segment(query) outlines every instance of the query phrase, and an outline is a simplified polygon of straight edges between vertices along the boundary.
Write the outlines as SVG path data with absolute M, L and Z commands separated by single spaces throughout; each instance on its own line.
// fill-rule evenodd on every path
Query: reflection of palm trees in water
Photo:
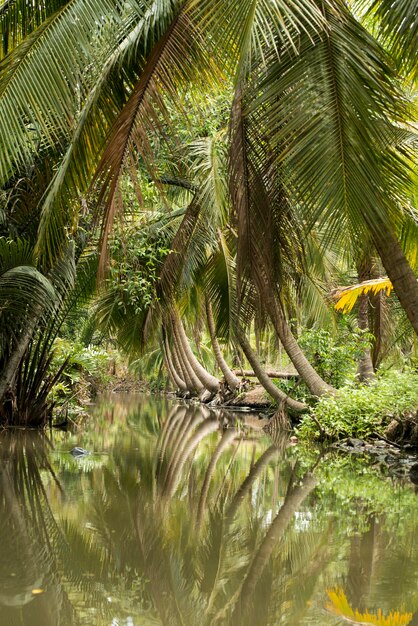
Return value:
M 328 581 L 325 572 L 335 569 L 336 544 L 328 542 L 333 521 L 326 515 L 312 518 L 304 503 L 316 484 L 310 472 L 293 463 L 293 452 L 288 452 L 287 439 L 276 432 L 272 446 L 265 435 L 259 440 L 239 424 L 205 408 L 186 406 L 174 408 L 165 420 L 142 413 L 138 421 L 128 419 L 128 428 L 120 429 L 107 465 L 100 468 L 98 481 L 81 508 L 88 524 L 68 521 L 60 528 L 53 517 L 46 496 L 53 488 L 54 475 L 47 461 L 44 438 L 39 434 L 13 435 L 4 432 L 0 450 L 0 521 L 2 536 L 11 538 L 0 551 L 0 625 L 57 626 L 109 626 L 114 617 L 120 625 L 130 615 L 134 624 L 158 623 L 167 626 L 263 626 L 269 624 L 292 626 L 307 623 L 323 624 L 322 617 L 312 621 L 310 602 L 334 583 L 343 583 L 342 569 Z M 346 543 L 352 556 L 347 583 L 355 579 L 356 540 Z M 72 600 L 77 603 L 77 619 L 64 589 L 68 589 Z M 367 569 L 367 580 L 381 576 L 373 574 L 382 567 Z M 379 565 L 377 544 L 378 533 L 373 544 L 375 565 Z M 356 594 L 355 585 L 347 585 L 347 593 Z M 32 594 L 34 587 L 45 591 L 37 597 Z M 89 610 L 95 608 L 94 620 Z
M 41 472 L 45 470 L 55 482 L 55 476 L 47 458 L 45 436 L 36 432 L 5 432 L 1 433 L 0 446 L 0 531 L 2 539 L 0 554 L 0 623 L 5 626 L 16 624 L 35 626 L 57 626 L 76 623 L 71 605 L 60 581 L 58 560 L 66 553 L 66 544 L 49 507 Z
M 267 624 L 272 615 L 258 616 L 260 597 L 265 606 L 267 588 L 274 596 L 277 586 L 271 578 L 274 573 L 269 565 L 272 553 L 294 518 L 294 514 L 315 486 L 311 475 L 298 476 L 298 470 L 290 471 L 288 462 L 284 461 L 280 483 L 285 492 L 283 503 L 280 507 L 270 505 L 271 522 L 258 511 L 257 498 L 277 500 L 261 479 L 285 452 L 286 438 L 281 440 L 276 433 L 276 444 L 269 447 L 253 463 L 248 450 L 248 437 L 241 427 L 226 423 L 223 417 L 200 407 L 181 406 L 171 412 L 163 424 L 154 445 L 153 473 L 149 472 L 150 459 L 145 452 L 127 461 L 116 451 L 113 458 L 116 465 L 115 480 L 109 476 L 103 496 L 107 505 L 97 504 L 98 517 L 94 520 L 101 537 L 111 538 L 107 544 L 113 564 L 118 564 L 121 572 L 136 572 L 146 583 L 135 610 L 140 612 L 152 604 L 152 618 L 165 625 L 228 624 Z M 218 442 L 213 441 L 215 431 L 220 431 Z M 132 492 L 129 487 L 135 479 L 137 488 Z M 119 524 L 123 517 L 123 533 Z

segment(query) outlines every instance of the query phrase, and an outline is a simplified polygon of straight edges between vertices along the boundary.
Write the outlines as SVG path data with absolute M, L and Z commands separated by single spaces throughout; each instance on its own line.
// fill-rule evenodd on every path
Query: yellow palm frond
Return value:
M 412 613 L 402 613 L 398 611 L 392 611 L 385 617 L 379 608 L 376 613 L 371 613 L 367 610 L 363 613 L 352 609 L 344 592 L 341 587 L 335 587 L 337 588 L 326 590 L 330 601 L 325 608 L 331 612 L 340 616 L 348 622 L 354 624 L 365 626 L 369 625 L 380 626 L 407 626 L 412 618 Z
M 351 311 L 360 295 L 371 293 L 375 295 L 385 290 L 387 296 L 389 296 L 393 288 L 391 281 L 386 277 L 365 281 L 349 287 L 340 288 L 334 292 L 334 297 L 337 301 L 335 305 L 335 309 L 344 313 L 348 313 Z

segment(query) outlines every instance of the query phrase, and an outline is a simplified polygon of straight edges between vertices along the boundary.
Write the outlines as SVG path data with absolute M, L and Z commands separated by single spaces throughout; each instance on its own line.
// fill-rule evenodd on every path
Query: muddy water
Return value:
M 106 397 L 91 409 L 91 419 L 74 433 L 0 433 L 0 626 L 16 625 L 39 626 L 150 626 L 159 624 L 176 626 L 249 625 L 319 626 L 367 623 L 391 626 L 418 625 L 418 496 L 413 483 L 386 475 L 386 468 L 369 459 L 307 449 L 277 434 L 273 440 L 261 431 L 258 419 L 241 420 L 232 415 L 145 396 Z M 75 445 L 88 449 L 92 454 L 75 460 L 69 452 Z

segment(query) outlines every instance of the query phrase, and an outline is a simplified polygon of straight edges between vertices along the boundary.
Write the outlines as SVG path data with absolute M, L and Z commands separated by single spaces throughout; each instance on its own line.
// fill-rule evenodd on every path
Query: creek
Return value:
M 380 626 L 418 626 L 418 489 L 406 476 L 390 475 L 387 466 L 368 456 L 307 448 L 285 433 L 265 434 L 257 415 L 216 411 L 164 397 L 116 394 L 98 399 L 85 423 L 72 432 L 0 432 L 0 626 L 265 626 L 331 626 L 368 623 Z M 69 453 L 76 445 L 91 452 L 77 459 Z

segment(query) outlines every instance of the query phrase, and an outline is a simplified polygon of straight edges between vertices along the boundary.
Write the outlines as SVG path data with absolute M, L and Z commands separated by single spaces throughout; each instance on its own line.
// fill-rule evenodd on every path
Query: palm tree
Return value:
M 46 154 L 53 164 L 40 196 L 36 252 L 45 271 L 53 267 L 68 247 L 67 236 L 75 234 L 80 214 L 80 198 L 88 194 L 93 226 L 100 222 L 101 276 L 105 273 L 107 243 L 115 221 L 123 209 L 122 188 L 128 177 L 136 189 L 145 170 L 160 188 L 163 184 L 155 156 L 156 147 L 183 95 L 203 94 L 227 81 L 234 89 L 229 142 L 228 184 L 214 188 L 220 206 L 229 185 L 231 204 L 230 227 L 237 232 L 237 258 L 238 312 L 246 321 L 256 293 L 284 348 L 314 396 L 332 391 L 304 356 L 286 318 L 284 300 L 290 273 L 286 265 L 303 264 L 303 244 L 314 228 L 323 230 L 330 246 L 344 227 L 352 241 L 372 240 L 410 322 L 418 333 L 418 283 L 398 240 L 412 196 L 413 135 L 408 124 L 411 109 L 387 53 L 341 0 L 333 0 L 325 6 L 312 0 L 247 1 L 175 0 L 171 2 L 107 0 L 55 2 L 44 1 L 26 13 L 10 2 L 1 11 L 3 60 L 0 69 L 0 183 L 5 191 L 23 169 L 37 166 Z M 417 28 L 398 28 L 385 0 L 375 0 L 366 18 L 382 24 L 385 44 L 396 60 L 405 51 L 409 72 Z M 199 368 L 183 336 L 181 324 L 174 318 L 172 325 L 181 382 L 197 391 L 206 385 L 214 394 L 220 383 Z M 202 186 L 191 203 L 175 249 L 182 254 L 193 232 L 202 227 L 201 212 L 213 190 Z M 32 332 L 30 324 L 9 370 L 14 372 Z M 411 17 L 401 0 L 395 5 L 404 25 Z M 179 274 L 179 264 L 172 260 L 168 279 Z M 33 319 L 42 313 L 34 309 Z

